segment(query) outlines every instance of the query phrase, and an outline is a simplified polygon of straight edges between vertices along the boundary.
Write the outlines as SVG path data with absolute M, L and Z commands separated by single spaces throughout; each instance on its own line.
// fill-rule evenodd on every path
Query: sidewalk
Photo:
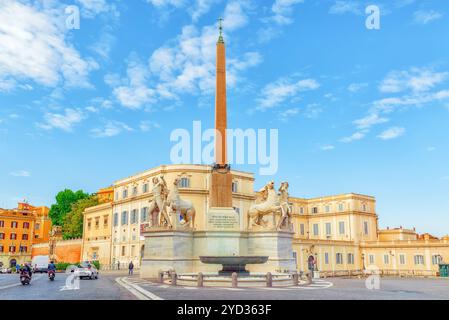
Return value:
M 128 276 L 128 270 L 126 269 L 122 269 L 118 270 L 100 270 L 99 273 L 101 275 L 121 276 Z M 134 276 L 139 276 L 139 270 L 134 270 L 133 275 Z

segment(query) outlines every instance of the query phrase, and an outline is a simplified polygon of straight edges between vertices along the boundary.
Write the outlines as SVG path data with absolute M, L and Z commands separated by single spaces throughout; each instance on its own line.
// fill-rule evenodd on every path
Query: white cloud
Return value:
M 414 12 L 414 21 L 417 23 L 423 24 L 427 24 L 431 22 L 439 19 L 442 18 L 443 15 L 440 13 L 436 11 L 432 10 L 427 11 L 421 10 Z
M 46 2 L 43 8 L 39 2 L 33 2 L 34 5 L 16 0 L 0 0 L 0 90 L 10 90 L 22 82 L 33 81 L 43 86 L 54 87 L 62 84 L 66 86 L 89 87 L 88 76 L 91 71 L 98 68 L 98 64 L 91 59 L 83 59 L 77 50 L 67 42 L 66 37 L 67 29 L 64 22 L 65 17 L 63 8 L 56 2 Z
M 354 93 L 359 91 L 364 88 L 368 86 L 368 84 L 366 83 L 353 83 L 349 85 L 347 89 L 351 92 Z
M 160 125 L 158 123 L 151 121 L 145 120 L 147 121 L 141 121 L 139 125 L 140 130 L 144 132 L 147 132 L 153 130 L 151 129 L 155 129 L 160 128 Z
M 363 139 L 366 135 L 367 132 L 365 131 L 358 131 L 360 132 L 356 132 L 352 135 L 341 139 L 341 142 L 348 143 L 359 140 Z
M 392 127 L 382 132 L 378 137 L 379 138 L 383 140 L 389 140 L 397 138 L 405 134 L 405 129 L 401 127 Z
M 217 25 L 213 24 L 200 29 L 193 25 L 184 26 L 180 35 L 173 41 L 155 50 L 149 59 L 148 64 L 136 63 L 134 58 L 129 64 L 127 78 L 121 79 L 116 75 L 108 75 L 104 80 L 114 88 L 114 95 L 124 107 L 139 108 L 145 104 L 152 104 L 162 100 L 172 100 L 179 101 L 179 95 L 183 94 L 202 95 L 209 95 L 215 92 L 215 76 L 216 44 L 218 37 Z M 241 78 L 240 74 L 244 71 L 259 64 L 263 60 L 259 52 L 248 52 L 239 57 L 228 57 L 227 70 L 227 83 L 229 88 L 235 87 Z M 245 25 L 246 19 L 243 8 L 245 2 L 230 1 L 226 7 L 225 12 L 225 18 L 227 22 L 225 26 L 225 42 L 229 33 Z
M 337 0 L 330 8 L 329 11 L 330 14 L 343 14 L 350 13 L 358 15 L 360 15 L 362 12 L 360 8 L 360 4 L 356 1 Z
M 320 148 L 322 151 L 327 151 L 334 150 L 335 148 L 335 146 L 333 145 L 325 145 Z
M 44 114 L 44 123 L 38 123 L 38 126 L 43 129 L 48 130 L 55 129 L 59 129 L 68 132 L 72 131 L 74 125 L 79 123 L 87 117 L 80 109 L 76 109 L 66 108 L 64 114 L 48 113 Z
M 286 122 L 296 115 L 299 114 L 300 111 L 299 108 L 292 108 L 288 109 L 279 113 L 279 119 L 284 122 Z
M 31 175 L 32 174 L 28 171 L 24 170 L 19 170 L 17 171 L 11 172 L 10 175 L 16 177 L 30 177 Z
M 373 111 L 376 112 L 390 113 L 399 107 L 416 106 L 420 106 L 437 101 L 443 101 L 449 99 L 449 90 L 443 90 L 435 92 L 414 95 L 407 95 L 396 97 L 386 98 L 374 101 L 373 106 Z
M 353 123 L 357 126 L 358 129 L 367 129 L 374 125 L 385 123 L 389 121 L 387 118 L 383 118 L 381 117 L 376 113 L 372 113 L 365 117 L 354 121 Z
M 123 132 L 130 132 L 134 131 L 133 129 L 124 123 L 119 121 L 109 121 L 102 127 L 92 129 L 91 132 L 92 136 L 98 138 L 104 138 L 113 137 L 118 135 Z
M 303 79 L 295 81 L 290 78 L 281 78 L 274 82 L 267 85 L 263 88 L 261 93 L 261 97 L 257 99 L 258 106 L 257 109 L 264 110 L 276 107 L 283 103 L 287 100 L 290 100 L 297 97 L 299 93 L 307 91 L 319 89 L 320 85 L 315 79 Z
M 412 68 L 407 71 L 394 71 L 389 73 L 385 79 L 380 83 L 379 90 L 384 93 L 395 93 L 402 92 L 406 90 L 411 90 L 414 92 L 419 92 L 428 91 L 447 79 L 449 75 L 449 72 L 436 72 L 427 68 Z
M 116 8 L 115 4 L 107 3 L 107 1 L 112 2 L 111 0 L 76 0 L 82 7 L 82 15 L 87 18 L 93 18 L 98 15 L 100 14 L 107 13 L 111 13 L 113 16 L 118 17 L 119 13 Z
M 432 146 L 430 146 L 425 149 L 429 152 L 432 152 L 436 150 L 436 147 Z
M 276 22 L 277 24 L 282 25 L 291 24 L 293 21 L 291 17 L 293 10 L 294 5 L 305 2 L 303 1 L 305 0 L 275 0 L 275 1 L 272 7 L 272 11 L 274 15 L 272 16 L 272 20 Z
M 145 0 L 160 10 L 164 10 L 169 9 L 173 7 L 177 9 L 185 9 L 190 15 L 193 21 L 197 21 L 200 17 L 209 12 L 212 6 L 222 1 L 223 0 L 197 0 L 193 1 L 185 0 Z

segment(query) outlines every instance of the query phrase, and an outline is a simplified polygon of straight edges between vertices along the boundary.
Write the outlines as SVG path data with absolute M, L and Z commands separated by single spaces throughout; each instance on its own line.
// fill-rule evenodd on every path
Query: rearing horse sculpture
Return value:
M 180 179 L 176 178 L 173 183 L 173 187 L 170 191 L 167 200 L 167 205 L 170 209 L 171 213 L 175 215 L 175 219 L 179 219 L 177 212 L 181 215 L 182 219 L 180 223 L 183 226 L 187 226 L 193 229 L 195 222 L 195 216 L 196 212 L 194 207 L 192 201 L 188 200 L 184 200 L 180 198 L 179 191 L 179 185 Z
M 264 188 L 262 192 L 264 194 L 262 198 L 266 201 L 256 204 L 252 205 L 248 211 L 248 227 L 257 226 L 266 227 L 266 224 L 263 219 L 264 215 L 273 214 L 281 210 L 281 206 L 279 205 L 279 201 L 278 196 L 274 187 L 274 181 L 270 181 Z M 275 226 L 273 224 L 273 229 Z

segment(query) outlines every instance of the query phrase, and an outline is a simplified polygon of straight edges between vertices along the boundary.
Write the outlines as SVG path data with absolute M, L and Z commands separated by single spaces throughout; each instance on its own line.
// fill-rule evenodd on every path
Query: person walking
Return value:
M 129 275 L 133 275 L 133 272 L 134 266 L 132 261 L 131 260 L 128 267 L 129 271 Z
M 120 261 L 118 261 L 117 264 L 117 270 L 120 270 Z

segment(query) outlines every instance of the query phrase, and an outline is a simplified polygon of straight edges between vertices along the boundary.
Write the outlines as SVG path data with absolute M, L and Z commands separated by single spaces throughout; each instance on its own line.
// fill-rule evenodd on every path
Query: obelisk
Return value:
M 211 176 L 210 199 L 210 207 L 221 208 L 228 208 L 232 207 L 232 175 L 230 171 L 230 167 L 227 160 L 227 145 L 226 140 L 227 118 L 226 83 L 226 58 L 225 45 L 222 32 L 222 19 L 219 19 L 219 37 L 216 46 L 216 90 L 215 113 L 215 163 L 212 170 Z

